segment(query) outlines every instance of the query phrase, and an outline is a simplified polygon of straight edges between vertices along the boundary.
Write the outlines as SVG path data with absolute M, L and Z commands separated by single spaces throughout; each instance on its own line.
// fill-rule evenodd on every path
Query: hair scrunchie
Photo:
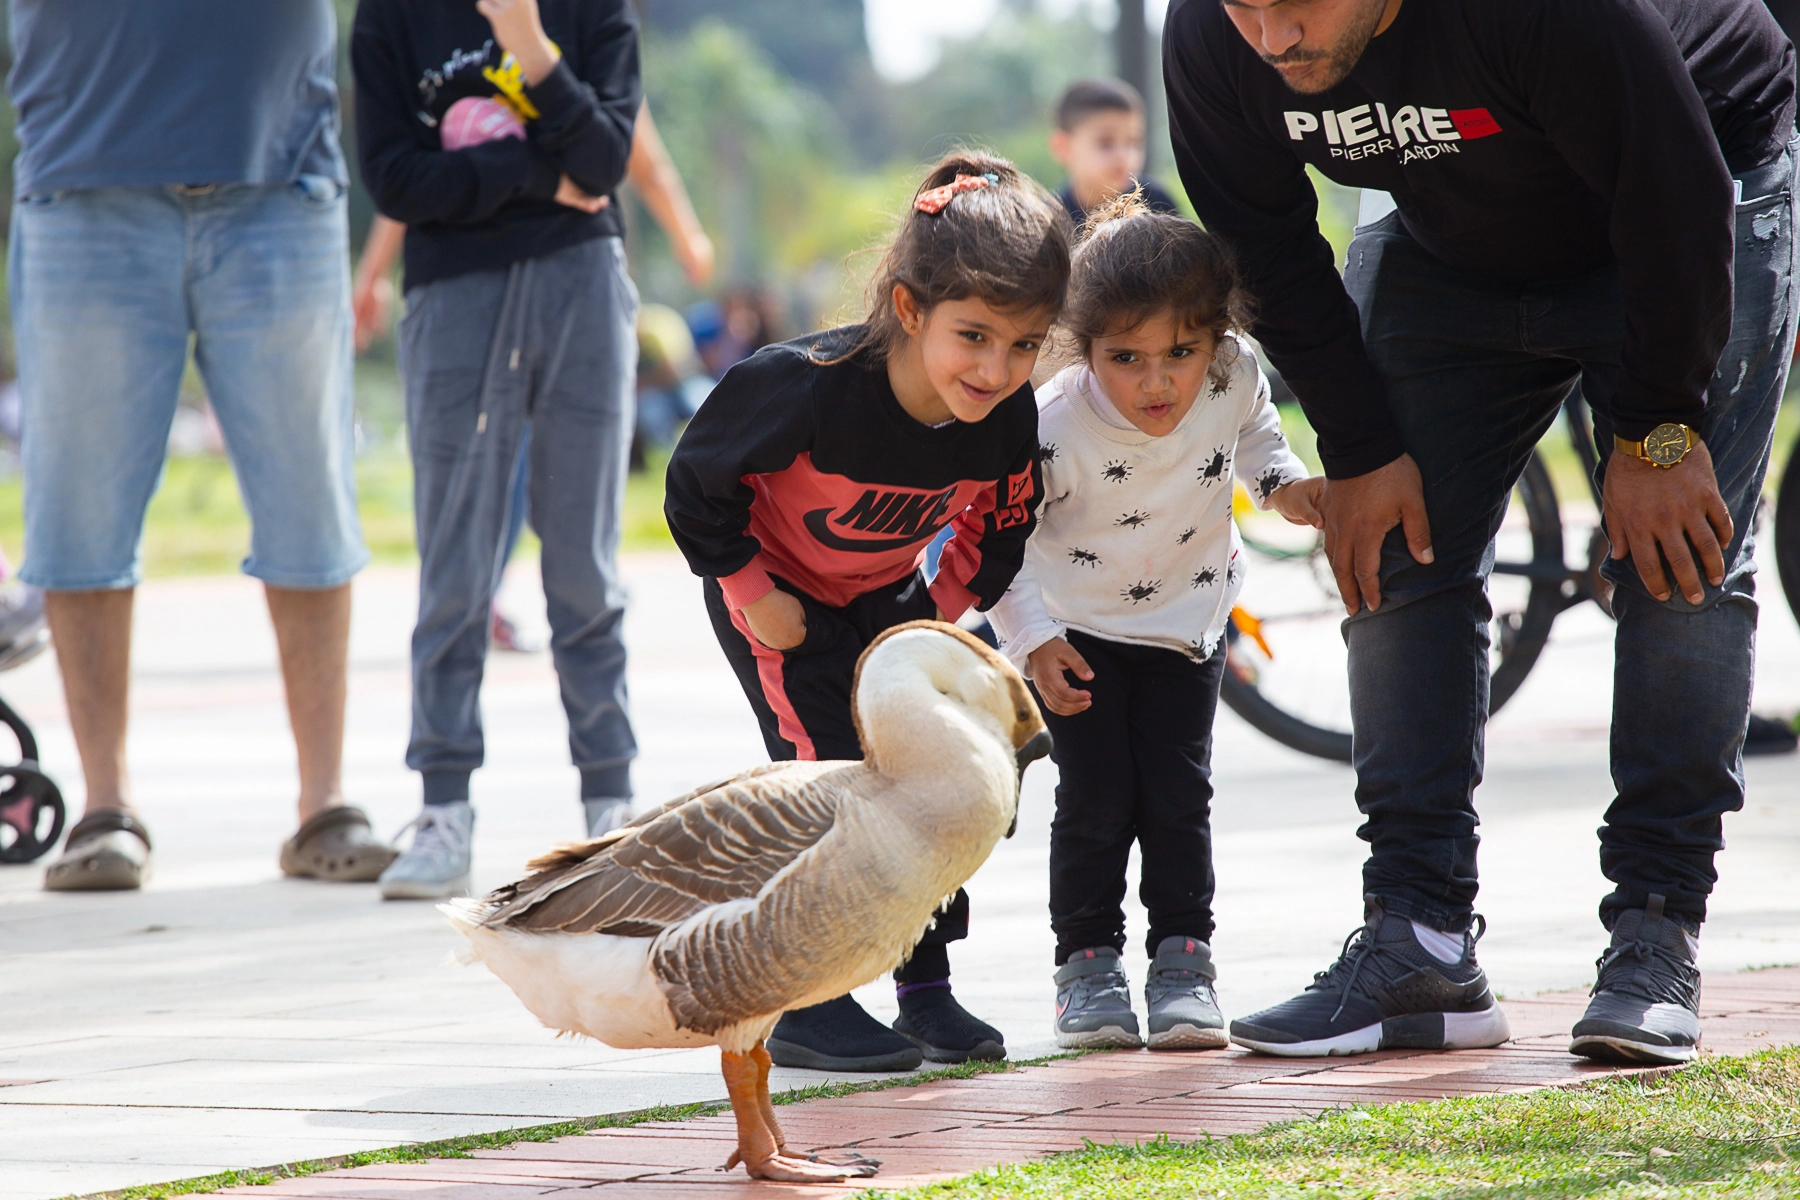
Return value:
M 999 184 L 998 175 L 990 173 L 974 176 L 958 173 L 952 182 L 938 186 L 922 193 L 915 200 L 913 208 L 919 212 L 935 215 L 941 212 L 956 194 Z

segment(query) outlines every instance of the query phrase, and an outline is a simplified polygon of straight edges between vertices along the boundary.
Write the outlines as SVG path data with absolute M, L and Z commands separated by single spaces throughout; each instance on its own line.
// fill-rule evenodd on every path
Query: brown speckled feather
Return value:
M 867 771 L 860 763 L 771 763 L 678 799 L 601 838 L 560 848 L 532 863 L 533 874 L 490 895 L 484 924 L 544 932 L 597 933 L 649 937 L 715 903 L 755 897 L 768 881 L 831 829 L 847 775 Z

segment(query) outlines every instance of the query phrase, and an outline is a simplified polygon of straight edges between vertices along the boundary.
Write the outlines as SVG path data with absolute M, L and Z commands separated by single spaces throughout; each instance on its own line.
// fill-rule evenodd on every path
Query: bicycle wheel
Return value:
M 1352 761 L 1346 654 L 1341 631 L 1343 606 L 1318 533 L 1253 510 L 1245 500 L 1237 514 L 1245 549 L 1245 584 L 1226 631 L 1228 654 L 1220 698 L 1251 726 L 1280 743 L 1305 754 L 1342 762 Z M 1490 710 L 1497 710 L 1515 691 L 1536 660 L 1564 600 L 1567 581 L 1560 516 L 1549 472 L 1535 452 L 1516 486 L 1496 542 L 1496 568 L 1488 589 L 1494 612 Z
M 1775 517 L 1774 536 L 1778 575 L 1791 612 L 1800 620 L 1800 478 L 1796 477 L 1800 460 L 1800 438 L 1797 439 L 1779 483 Z

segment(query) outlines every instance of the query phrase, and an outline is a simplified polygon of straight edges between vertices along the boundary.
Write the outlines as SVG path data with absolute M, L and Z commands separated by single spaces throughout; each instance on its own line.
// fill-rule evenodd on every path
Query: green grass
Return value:
M 1277 1200 L 1537 1200 L 1603 1197 L 1607 1200 L 1794 1197 L 1800 1194 L 1800 1048 L 1785 1048 L 1745 1058 L 1706 1058 L 1678 1073 L 1647 1079 L 1614 1078 L 1586 1088 L 1344 1110 L 1250 1135 L 1192 1143 L 1161 1140 L 1134 1147 L 1098 1145 L 1028 1165 L 991 1169 L 947 1183 L 901 1193 L 908 1200 L 1085 1200 Z
M 435 1159 L 470 1157 L 473 1152 L 528 1142 L 547 1142 L 562 1137 L 653 1122 L 682 1121 L 729 1111 L 725 1103 L 698 1103 L 687 1105 L 663 1106 L 626 1113 L 578 1119 L 361 1152 L 340 1156 L 222 1172 L 171 1182 L 140 1186 L 64 1200 L 167 1200 L 172 1197 L 208 1193 L 231 1187 L 264 1185 L 332 1170 L 385 1163 L 423 1162 Z M 870 1081 L 820 1084 L 775 1093 L 771 1099 L 777 1106 L 1011 1071 L 1074 1055 L 1053 1055 L 1030 1060 L 966 1063 Z

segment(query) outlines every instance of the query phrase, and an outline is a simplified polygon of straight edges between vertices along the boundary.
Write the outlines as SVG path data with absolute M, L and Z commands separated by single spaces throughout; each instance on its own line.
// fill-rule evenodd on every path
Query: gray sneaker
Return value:
M 629 798 L 587 798 L 582 800 L 588 839 L 597 838 L 630 822 L 633 818 L 632 804 Z
M 380 891 L 384 899 L 443 899 L 467 895 L 471 887 L 471 848 L 474 813 L 467 800 L 440 805 L 427 805 L 401 835 L 412 829 L 414 833 L 412 844 L 379 877 Z
M 1677 918 L 1664 915 L 1665 896 L 1653 894 L 1644 910 L 1629 910 L 1619 915 L 1613 926 L 1610 946 L 1597 962 L 1597 981 L 1584 1017 L 1573 1026 L 1570 1052 L 1603 1061 L 1660 1064 L 1688 1062 L 1696 1056 L 1701 1035 L 1698 1011 L 1701 978 L 1696 964 L 1697 940 Z
M 1136 1015 L 1131 1008 L 1128 981 L 1121 965 L 1119 952 L 1108 945 L 1075 952 L 1053 976 L 1057 988 L 1055 1034 L 1059 1048 L 1141 1048 L 1142 1044 Z
M 1144 991 L 1148 1010 L 1148 1045 L 1151 1050 L 1189 1050 L 1219 1048 L 1230 1044 L 1212 983 L 1216 976 L 1208 943 L 1174 935 L 1160 941 Z

